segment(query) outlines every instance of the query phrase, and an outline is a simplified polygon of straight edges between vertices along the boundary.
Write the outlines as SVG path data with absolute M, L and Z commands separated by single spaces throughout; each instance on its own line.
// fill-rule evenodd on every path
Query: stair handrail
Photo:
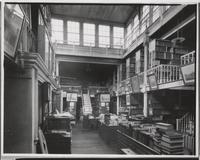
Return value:
M 192 119 L 187 117 L 192 116 L 190 117 L 194 116 L 189 112 L 187 112 L 183 117 L 176 119 L 176 130 L 179 131 L 183 132 L 184 133 L 188 133 L 186 131 L 188 126 L 192 124 L 191 123 Z M 190 135 L 192 131 L 190 129 Z M 184 122 L 185 124 L 186 125 L 183 124 Z

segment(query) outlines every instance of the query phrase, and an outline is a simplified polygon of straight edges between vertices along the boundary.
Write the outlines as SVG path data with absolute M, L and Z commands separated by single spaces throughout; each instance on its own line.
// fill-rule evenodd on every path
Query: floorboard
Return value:
M 111 148 L 99 137 L 98 130 L 84 129 L 81 124 L 77 124 L 79 125 L 75 125 L 72 130 L 72 154 L 117 154 L 115 150 Z

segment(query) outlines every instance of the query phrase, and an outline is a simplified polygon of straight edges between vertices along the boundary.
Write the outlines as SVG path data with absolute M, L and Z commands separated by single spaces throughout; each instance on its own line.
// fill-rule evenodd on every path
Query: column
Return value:
M 130 58 L 127 58 L 126 61 L 126 79 L 130 78 Z
M 113 48 L 113 26 L 111 24 L 110 29 L 110 48 Z
M 63 31 L 63 37 L 64 35 L 63 39 L 64 43 L 67 43 L 68 41 L 67 28 L 67 21 L 65 19 L 64 21 L 63 24 L 64 22 L 63 28 L 64 26 Z
M 147 117 L 148 115 L 148 100 L 147 102 L 148 98 L 148 94 L 146 89 L 147 85 L 147 64 L 148 48 L 149 39 L 148 35 L 148 31 L 146 29 L 145 33 L 145 37 L 143 45 L 144 45 L 144 84 L 143 88 L 144 86 L 143 90 L 144 88 L 143 93 L 144 91 L 143 96 L 143 111 L 144 117 Z
M 56 83 L 59 84 L 60 84 L 59 73 L 59 62 L 60 61 L 56 60 L 56 67 L 55 65 L 56 69 Z
M 120 65 L 118 65 L 117 68 L 117 115 L 119 112 L 120 103 L 119 98 L 119 92 L 118 94 L 119 89 L 119 85 L 121 80 L 120 79 Z
M 99 45 L 99 33 L 98 24 L 95 24 L 95 47 L 98 47 Z

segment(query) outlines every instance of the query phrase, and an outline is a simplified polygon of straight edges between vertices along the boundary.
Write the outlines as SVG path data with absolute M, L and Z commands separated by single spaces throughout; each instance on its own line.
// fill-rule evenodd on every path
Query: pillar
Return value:
M 99 33 L 98 24 L 95 24 L 95 47 L 98 47 L 99 45 Z
M 64 35 L 63 39 L 63 43 L 67 43 L 68 41 L 67 27 L 67 21 L 65 20 L 62 22 L 64 23 L 63 26 L 63 37 Z
M 117 116 L 119 113 L 120 102 L 119 99 L 119 91 L 118 93 L 119 89 L 119 85 L 121 81 L 120 78 L 120 65 L 118 65 L 117 68 Z
M 146 87 L 147 89 L 147 64 L 148 48 L 149 39 L 148 35 L 148 31 L 146 29 L 145 33 L 144 44 L 143 42 L 144 50 L 144 86 L 143 90 L 144 88 L 143 93 L 144 91 L 143 96 L 143 111 L 144 117 L 147 117 L 148 115 L 148 95 Z
M 113 26 L 110 26 L 110 48 L 113 48 L 113 34 L 114 36 L 113 31 Z
M 59 61 L 56 60 L 56 77 L 60 76 L 59 75 Z

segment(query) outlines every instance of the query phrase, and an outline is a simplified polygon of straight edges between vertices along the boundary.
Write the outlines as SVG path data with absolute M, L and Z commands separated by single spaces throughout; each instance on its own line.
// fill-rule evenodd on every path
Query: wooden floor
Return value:
M 77 124 L 79 125 L 75 125 L 72 130 L 72 144 L 71 148 L 72 150 L 72 154 L 117 154 L 116 151 L 105 144 L 105 142 L 99 137 L 98 130 L 84 129 L 82 126 L 82 124 Z

